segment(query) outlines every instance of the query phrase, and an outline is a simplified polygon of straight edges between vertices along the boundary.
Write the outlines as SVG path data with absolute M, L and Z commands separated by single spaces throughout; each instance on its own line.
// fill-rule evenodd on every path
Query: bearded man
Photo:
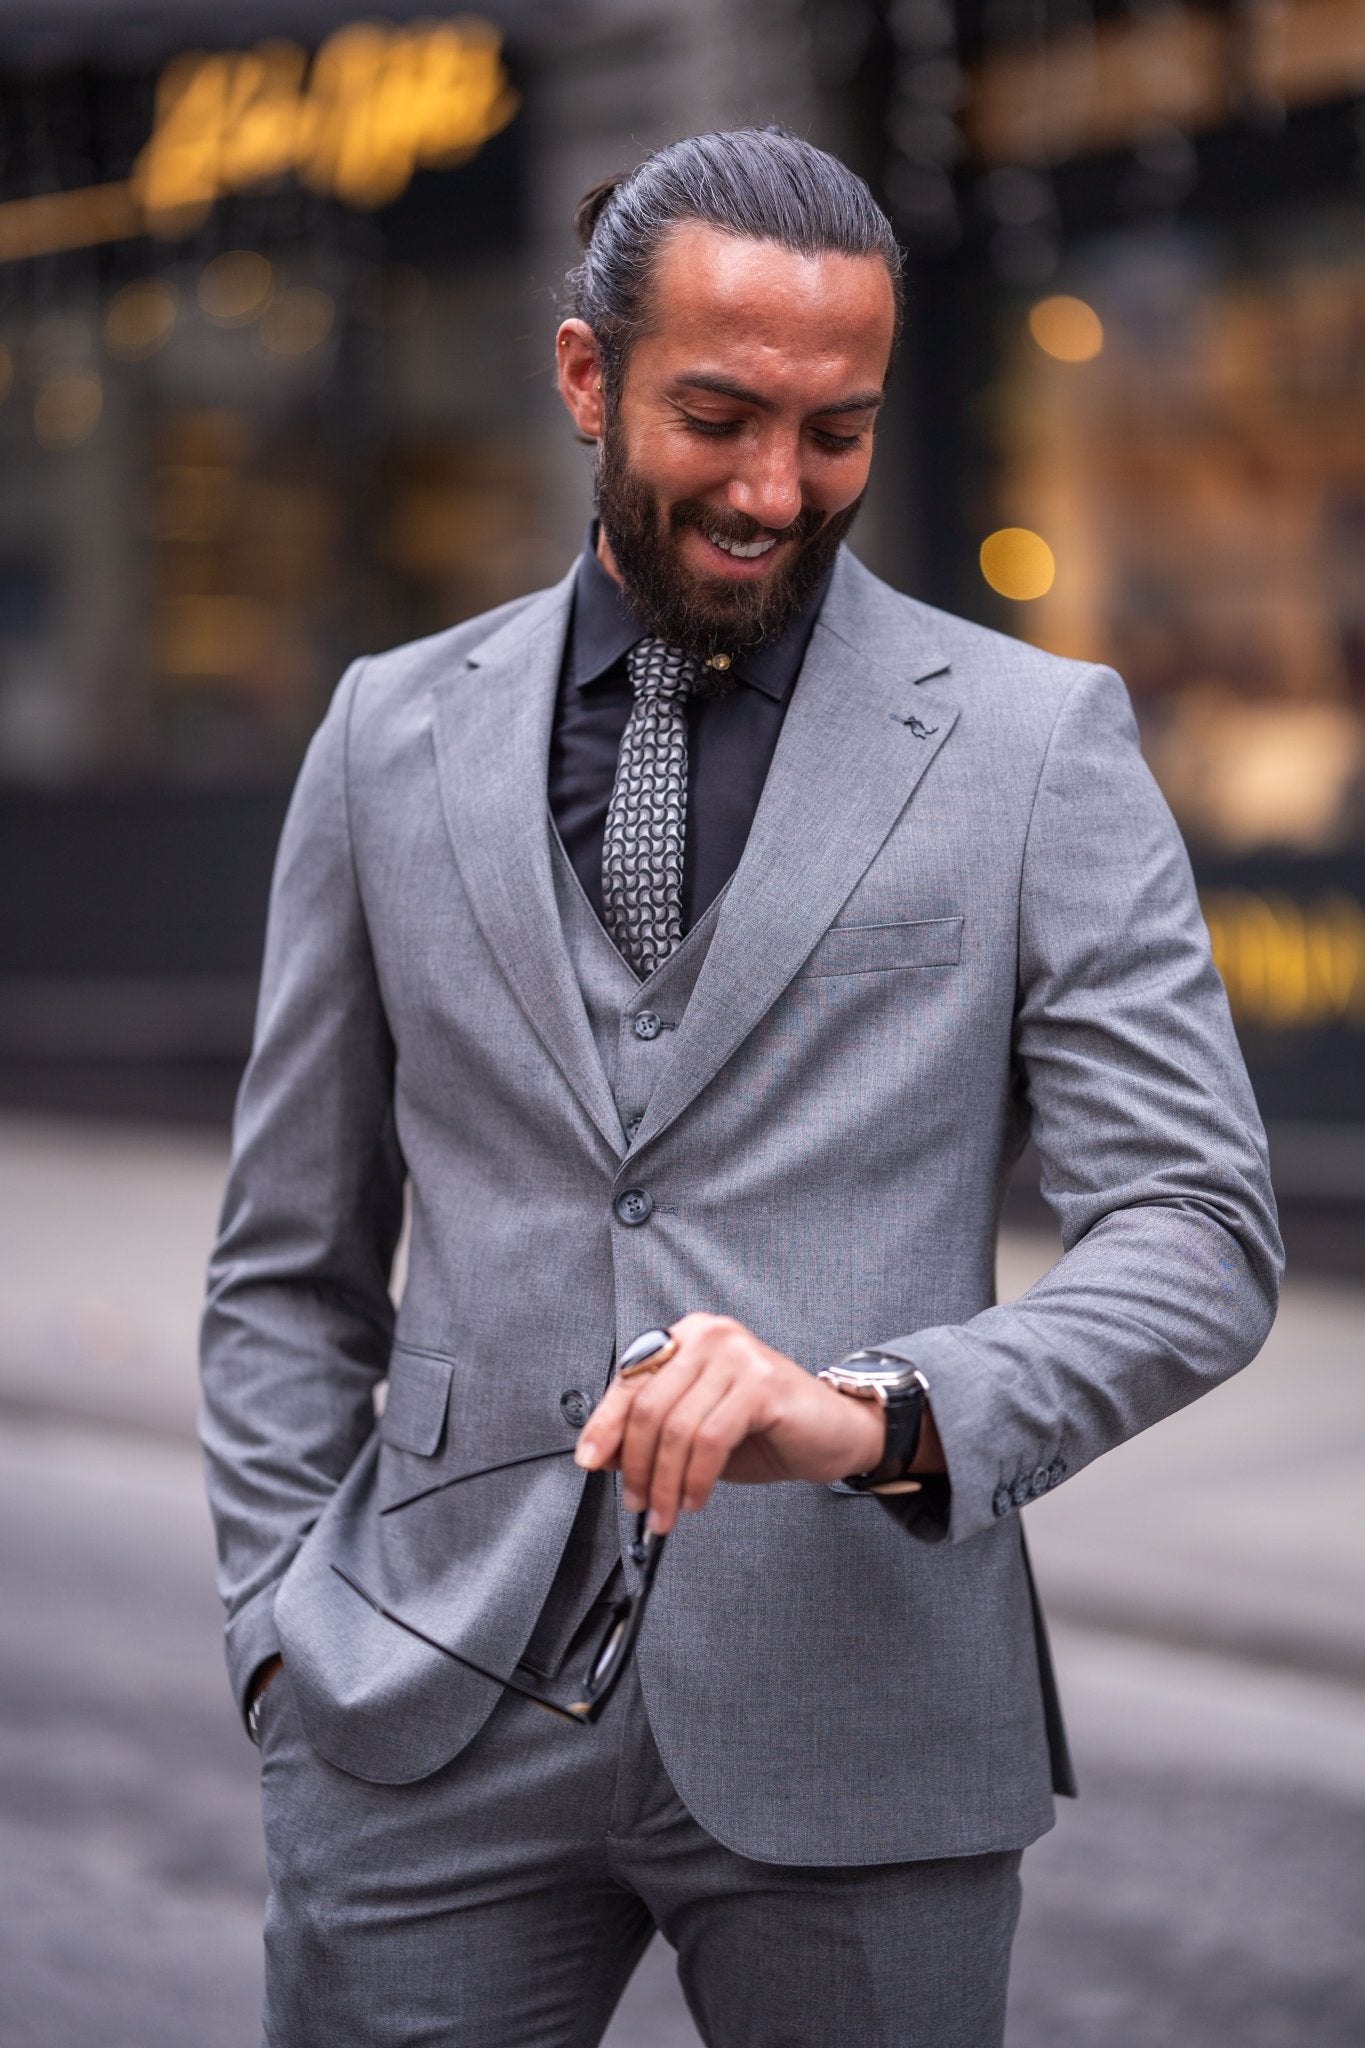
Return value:
M 277 2048 L 565 2048 L 598 2040 L 643 1945 L 663 1930 L 702 2037 L 716 2048 L 849 2042 L 980 2048 L 1000 2043 L 1021 1856 L 1073 1784 L 1018 1509 L 1248 1361 L 1271 1324 L 1281 1262 L 1261 1133 L 1177 833 L 1145 769 L 1119 680 L 935 612 L 876 581 L 841 545 L 862 496 L 901 305 L 900 252 L 865 186 L 838 162 L 781 131 L 691 137 L 590 194 L 556 354 L 564 403 L 596 450 L 597 523 L 560 585 L 348 671 L 304 765 L 278 857 L 260 1012 L 204 1325 L 205 1432 L 235 1690 L 260 1744 L 270 1871 L 265 2038 Z M 992 1306 L 1000 1191 L 1030 1131 L 1066 1251 L 1023 1301 Z M 412 1232 L 400 1308 L 389 1297 L 406 1190 Z

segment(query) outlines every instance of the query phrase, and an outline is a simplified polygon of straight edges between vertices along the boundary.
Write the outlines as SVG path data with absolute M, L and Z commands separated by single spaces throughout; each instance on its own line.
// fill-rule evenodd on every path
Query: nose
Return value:
M 728 494 L 731 507 L 773 531 L 781 531 L 794 521 L 802 509 L 803 496 L 798 450 L 784 437 L 763 437 L 750 452 L 748 459 L 731 481 Z

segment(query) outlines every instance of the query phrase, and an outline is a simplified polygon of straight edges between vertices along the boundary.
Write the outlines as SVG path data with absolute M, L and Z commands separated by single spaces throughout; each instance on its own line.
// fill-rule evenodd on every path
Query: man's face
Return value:
M 648 629 L 698 652 L 735 651 L 778 635 L 822 580 L 865 488 L 894 325 L 894 299 L 885 266 L 877 257 L 802 256 L 775 245 L 688 223 L 673 230 L 661 249 L 653 283 L 649 328 L 629 353 L 619 402 L 586 419 L 565 391 L 581 427 L 598 435 L 599 552 Z M 578 396 L 592 399 L 596 379 L 584 377 Z

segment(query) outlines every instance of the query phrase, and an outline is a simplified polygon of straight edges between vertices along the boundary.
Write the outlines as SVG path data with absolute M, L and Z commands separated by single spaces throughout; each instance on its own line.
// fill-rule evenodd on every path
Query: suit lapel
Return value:
M 949 665 L 920 624 L 920 609 L 879 584 L 851 558 L 842 555 L 790 705 L 744 854 L 729 890 L 707 958 L 677 1033 L 673 1052 L 635 1138 L 637 1152 L 683 1112 L 766 1013 L 828 927 L 878 851 L 956 722 L 957 709 L 936 693 L 933 708 L 916 698 L 914 685 Z M 894 649 L 894 672 L 878 654 L 889 646 Z
M 624 1135 L 595 1046 L 558 914 L 550 862 L 547 787 L 549 741 L 575 574 L 573 570 L 559 585 L 537 598 L 469 656 L 462 674 L 437 684 L 433 730 L 447 829 L 476 920 L 526 1015 L 574 1093 L 615 1154 L 620 1155 Z

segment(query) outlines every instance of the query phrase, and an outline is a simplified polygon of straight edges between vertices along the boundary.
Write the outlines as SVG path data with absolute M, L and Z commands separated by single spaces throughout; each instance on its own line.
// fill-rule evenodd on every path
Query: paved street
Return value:
M 1266 1356 L 1231 1385 L 1028 1510 L 1035 1556 L 1050 1606 L 1084 1795 L 1029 1858 L 1009 2048 L 1359 2048 L 1365 2030 L 1365 1730 L 1361 1484 L 1365 1471 L 1360 1290 L 1315 1282 L 1294 1286 Z M 214 1141 L 13 1123 L 0 1130 L 0 1556 L 0 2043 L 5 2048 L 255 2048 L 262 1882 L 253 1759 L 227 1704 L 197 1459 L 191 1445 L 193 1320 L 222 1159 Z M 617 2014 L 610 2048 L 696 2048 L 664 1948 L 656 1943 Z M 1010 1238 L 1002 1250 L 1002 1293 L 1025 1287 L 1053 1254 L 1045 1240 Z

